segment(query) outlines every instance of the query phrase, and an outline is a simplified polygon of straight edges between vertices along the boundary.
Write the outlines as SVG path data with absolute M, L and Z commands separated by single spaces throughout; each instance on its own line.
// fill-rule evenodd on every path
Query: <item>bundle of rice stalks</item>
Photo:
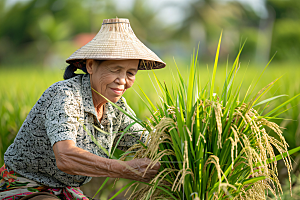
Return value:
M 258 105 L 265 104 L 281 96 L 273 97 L 264 101 L 258 102 L 262 95 L 266 93 L 277 80 L 271 83 L 261 90 L 252 98 L 253 90 L 249 87 L 248 92 L 245 97 L 241 99 L 239 93 L 242 83 L 235 87 L 234 83 L 238 68 L 239 53 L 231 69 L 226 77 L 223 89 L 221 94 L 214 94 L 214 87 L 221 39 L 220 37 L 211 81 L 203 87 L 200 82 L 200 75 L 197 65 L 197 57 L 193 57 L 190 68 L 189 77 L 185 82 L 178 69 L 178 80 L 171 90 L 155 77 L 162 95 L 160 104 L 155 106 L 143 91 L 143 93 L 147 100 L 151 115 L 147 123 L 141 123 L 149 132 L 148 138 L 145 144 L 137 144 L 130 148 L 128 152 L 135 152 L 134 158 L 150 158 L 152 162 L 149 167 L 154 166 L 156 162 L 161 162 L 161 167 L 159 173 L 147 186 L 131 194 L 130 199 L 238 199 L 265 199 L 268 191 L 277 196 L 282 190 L 277 175 L 277 161 L 283 159 L 289 175 L 292 169 L 287 144 L 280 128 L 272 119 L 276 118 L 275 112 L 291 101 L 294 97 L 264 115 L 254 108 Z M 271 130 L 279 137 L 275 138 L 269 135 Z M 275 155 L 275 148 L 280 155 Z M 294 149 L 292 153 L 300 149 Z
M 149 131 L 147 142 L 133 145 L 127 152 L 134 153 L 134 158 L 150 158 L 153 162 L 147 167 L 152 168 L 157 162 L 161 162 L 161 167 L 156 177 L 143 188 L 136 190 L 130 195 L 129 199 L 192 199 L 196 200 L 215 199 L 265 199 L 269 191 L 276 196 L 282 192 L 281 186 L 277 177 L 277 161 L 283 159 L 289 175 L 292 169 L 290 154 L 300 150 L 299 147 L 290 151 L 280 128 L 276 123 L 271 121 L 277 117 L 278 110 L 286 105 L 300 94 L 286 101 L 267 113 L 263 114 L 263 109 L 259 113 L 255 108 L 259 105 L 267 105 L 271 101 L 282 96 L 276 96 L 259 102 L 260 98 L 269 90 L 278 79 L 274 81 L 253 96 L 253 88 L 249 87 L 247 94 L 241 99 L 239 92 L 243 83 L 234 83 L 238 71 L 240 51 L 232 67 L 227 73 L 222 92 L 218 94 L 214 93 L 214 87 L 221 41 L 220 37 L 215 59 L 213 73 L 211 79 L 203 88 L 200 81 L 200 73 L 197 64 L 197 56 L 193 56 L 189 72 L 189 77 L 185 82 L 178 69 L 178 78 L 171 88 L 160 82 L 154 74 L 161 96 L 161 103 L 155 106 L 143 91 L 142 92 L 147 100 L 146 104 L 151 112 L 151 116 L 147 122 L 142 122 L 135 117 L 123 112 Z M 127 188 L 137 188 L 139 182 L 133 181 L 117 193 L 114 197 Z M 275 138 L 268 134 L 272 131 L 279 137 Z M 121 159 L 125 159 L 129 153 L 125 153 Z M 275 155 L 275 148 L 279 154 Z

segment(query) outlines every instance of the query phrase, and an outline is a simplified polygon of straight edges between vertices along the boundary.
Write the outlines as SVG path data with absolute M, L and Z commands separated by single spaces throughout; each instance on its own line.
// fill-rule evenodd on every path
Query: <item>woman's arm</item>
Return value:
M 150 162 L 150 159 L 136 159 L 129 161 L 123 161 L 104 158 L 93 154 L 87 151 L 77 147 L 76 146 L 73 140 L 65 140 L 57 142 L 53 146 L 53 150 L 55 155 L 57 167 L 62 171 L 69 174 L 76 175 L 80 175 L 92 177 L 103 177 L 122 178 L 136 180 L 144 182 L 149 182 L 157 173 L 160 165 L 158 162 L 153 168 L 149 168 L 144 176 L 144 173 L 146 169 Z

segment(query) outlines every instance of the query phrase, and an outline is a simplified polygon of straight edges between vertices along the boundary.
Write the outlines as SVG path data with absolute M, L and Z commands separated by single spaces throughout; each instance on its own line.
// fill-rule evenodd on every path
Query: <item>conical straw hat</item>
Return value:
M 166 65 L 159 57 L 142 43 L 135 35 L 131 27 L 128 19 L 118 18 L 113 19 L 104 19 L 100 30 L 96 36 L 87 44 L 76 51 L 65 61 L 70 64 L 73 64 L 79 68 L 84 64 L 86 59 L 105 60 L 116 60 L 137 59 L 141 60 L 140 61 L 138 70 L 149 69 L 157 69 L 165 67 Z

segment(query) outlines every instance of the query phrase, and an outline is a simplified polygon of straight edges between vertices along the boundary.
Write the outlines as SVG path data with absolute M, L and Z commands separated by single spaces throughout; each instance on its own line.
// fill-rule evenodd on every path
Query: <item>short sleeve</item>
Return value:
M 72 90 L 66 87 L 61 87 L 57 86 L 57 88 L 51 92 L 53 92 L 53 97 L 48 108 L 47 107 L 45 125 L 47 134 L 50 140 L 52 146 L 59 141 L 67 140 L 71 140 L 76 143 L 77 132 L 79 124 L 78 119 L 80 116 L 80 104 L 74 97 Z
M 148 137 L 148 133 L 140 124 L 136 123 L 134 125 L 129 128 L 125 135 L 124 134 L 120 141 L 117 148 L 122 150 L 125 151 L 129 148 L 135 144 L 137 144 L 139 140 L 144 143 L 146 140 L 147 135 Z M 122 119 L 120 128 L 119 133 L 117 138 L 118 140 L 124 130 L 131 124 L 135 121 L 126 115 L 125 114 L 123 119 Z M 137 116 L 136 115 L 132 109 L 128 106 L 125 99 L 123 97 L 122 99 L 124 103 L 124 108 L 126 112 L 133 116 Z M 116 139 L 115 142 L 117 141 Z

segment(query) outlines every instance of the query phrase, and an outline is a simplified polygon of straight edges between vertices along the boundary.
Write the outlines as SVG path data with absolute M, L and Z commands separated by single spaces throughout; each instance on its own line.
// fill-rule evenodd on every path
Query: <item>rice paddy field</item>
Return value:
M 46 88 L 55 82 L 62 80 L 63 68 L 59 69 L 47 69 L 37 66 L 12 67 L 0 66 L 0 136 L 0 164 L 3 165 L 3 154 L 12 141 L 30 110 Z M 257 108 L 259 112 L 266 113 L 280 105 L 288 99 L 300 94 L 300 66 L 296 63 L 271 63 L 264 72 L 265 65 L 255 65 L 241 62 L 236 77 L 236 82 L 242 82 L 240 93 L 241 99 L 247 92 L 250 85 L 253 90 L 253 94 L 257 93 L 263 88 L 278 78 L 280 78 L 271 88 L 267 93 L 262 96 L 261 101 L 273 97 L 278 97 L 269 103 Z M 128 103 L 136 113 L 137 117 L 142 120 L 146 120 L 151 115 L 145 104 L 146 99 L 143 96 L 140 88 L 145 92 L 151 101 L 158 104 L 161 96 L 152 71 L 139 71 L 136 77 L 136 81 L 133 87 L 127 91 L 124 95 Z M 280 125 L 281 129 L 290 149 L 300 146 L 300 114 L 300 98 L 299 96 L 277 111 L 278 115 L 274 122 Z M 176 82 L 177 70 L 173 59 L 166 59 L 167 67 L 164 69 L 154 71 L 159 81 L 168 85 Z M 217 70 L 215 80 L 214 92 L 219 93 L 222 91 L 225 78 L 230 68 L 226 67 L 227 63 L 220 63 Z M 211 79 L 213 71 L 213 62 L 207 65 L 199 62 L 199 70 L 200 82 L 204 85 Z M 188 79 L 189 73 L 189 61 L 178 60 L 176 62 L 183 79 Z M 283 163 L 278 163 L 279 178 L 284 188 L 284 194 L 289 193 L 289 187 L 285 187 L 287 176 Z M 294 153 L 292 162 L 294 170 L 292 174 L 293 183 L 298 180 L 297 176 L 300 168 L 297 163 L 300 161 L 300 156 Z M 107 199 L 111 192 L 115 192 L 111 182 L 109 190 L 105 190 L 102 194 L 101 199 Z M 297 199 L 297 195 L 300 195 L 299 191 L 295 190 L 293 198 Z M 91 187 L 86 187 L 86 192 L 92 195 Z M 100 187 L 101 184 L 97 185 L 94 181 L 94 188 Z M 122 182 L 118 182 L 116 187 L 121 187 Z M 292 199 L 287 195 L 287 199 Z M 272 135 L 276 138 L 278 136 Z

